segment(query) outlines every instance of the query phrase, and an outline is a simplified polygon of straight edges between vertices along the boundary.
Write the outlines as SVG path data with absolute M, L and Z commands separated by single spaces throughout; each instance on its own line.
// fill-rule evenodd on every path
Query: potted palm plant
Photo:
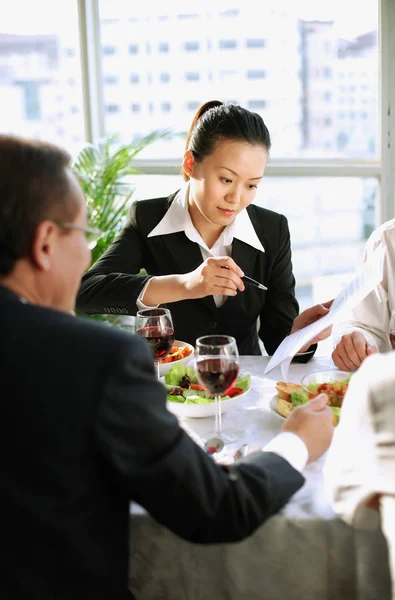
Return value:
M 90 224 L 100 230 L 102 234 L 92 252 L 92 265 L 99 258 L 112 242 L 123 226 L 136 186 L 130 182 L 130 175 L 141 173 L 132 166 L 133 159 L 146 147 L 161 139 L 169 139 L 173 135 L 170 130 L 156 130 L 151 133 L 125 145 L 116 145 L 116 136 L 110 136 L 95 145 L 91 144 L 86 145 L 78 154 L 73 164 L 73 169 L 79 181 L 85 196 L 88 210 Z
M 119 146 L 116 142 L 116 136 L 110 136 L 95 145 L 91 144 L 86 145 L 78 154 L 73 164 L 73 170 L 77 177 L 84 193 L 87 205 L 90 225 L 100 230 L 102 234 L 92 250 L 91 264 L 95 263 L 109 246 L 123 227 L 136 187 L 130 180 L 130 176 L 141 172 L 132 166 L 133 159 L 145 148 L 155 142 L 162 139 L 170 139 L 174 134 L 169 130 L 156 130 L 146 136 L 141 137 L 128 144 Z M 109 322 L 114 325 L 125 326 L 126 318 L 109 315 L 91 315 L 95 319 Z

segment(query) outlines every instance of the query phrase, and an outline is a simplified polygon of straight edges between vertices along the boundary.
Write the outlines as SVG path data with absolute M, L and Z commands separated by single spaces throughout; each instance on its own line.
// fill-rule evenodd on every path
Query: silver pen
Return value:
M 268 288 L 261 283 L 246 275 L 243 275 L 242 279 L 261 290 L 268 290 Z M 230 269 L 229 268 L 225 266 L 221 266 L 221 268 L 228 269 Z
M 254 286 L 262 290 L 268 290 L 268 288 L 261 283 L 253 279 L 248 276 L 245 275 L 241 278 L 244 280 Z

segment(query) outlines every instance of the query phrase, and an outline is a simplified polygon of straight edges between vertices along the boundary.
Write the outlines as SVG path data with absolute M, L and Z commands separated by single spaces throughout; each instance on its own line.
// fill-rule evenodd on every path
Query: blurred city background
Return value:
M 179 1 L 134 3 L 127 1 L 99 0 L 100 69 L 103 133 L 117 135 L 117 142 L 125 143 L 161 127 L 180 133 L 186 132 L 198 106 L 210 98 L 237 103 L 262 115 L 270 131 L 273 143 L 270 161 L 279 161 L 277 172 L 263 179 L 255 203 L 287 215 L 290 225 L 297 293 L 302 307 L 334 296 L 357 266 L 365 240 L 379 221 L 380 181 L 374 176 L 338 176 L 335 166 L 380 162 L 378 0 L 345 3 L 337 2 L 278 0 L 256 4 L 250 0 L 195 3 L 191 8 Z M 32 4 L 14 0 L 0 20 L 0 130 L 55 141 L 76 155 L 85 142 L 85 133 L 77 2 L 57 3 L 39 0 Z M 174 171 L 163 170 L 162 164 L 180 165 L 184 149 L 183 135 L 153 144 L 139 155 L 140 165 L 150 164 L 150 174 L 133 176 L 136 192 L 133 199 L 167 195 L 180 187 L 183 179 Z M 311 169 L 300 177 L 287 167 L 287 160 L 306 159 Z M 335 168 L 332 176 L 315 176 L 315 165 L 331 160 Z

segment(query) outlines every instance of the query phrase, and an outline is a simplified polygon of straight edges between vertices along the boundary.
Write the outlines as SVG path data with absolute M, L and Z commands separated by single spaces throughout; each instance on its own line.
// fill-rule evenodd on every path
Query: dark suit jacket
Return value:
M 247 284 L 244 292 L 228 298 L 221 308 L 217 308 L 212 296 L 194 300 L 188 300 L 167 304 L 172 314 L 177 338 L 195 345 L 196 339 L 201 335 L 218 333 L 231 335 L 236 338 L 240 354 L 256 355 L 261 353 L 258 342 L 257 319 L 260 319 L 259 335 L 268 353 L 272 354 L 291 329 L 293 321 L 298 312 L 298 305 L 294 292 L 295 280 L 292 272 L 290 239 L 287 221 L 284 216 L 251 204 L 247 210 L 258 237 L 265 249 L 263 253 L 237 239 L 233 240 L 232 257 L 246 274 L 269 287 L 266 292 Z M 136 314 L 136 301 L 148 277 L 137 273 L 143 268 L 151 275 L 183 274 L 196 269 L 203 261 L 199 246 L 188 239 L 184 232 L 150 238 L 146 237 L 163 217 L 175 195 L 169 197 L 135 202 L 132 206 L 129 221 L 119 237 L 109 249 L 84 276 L 77 301 L 77 309 L 89 314 L 100 313 Z M 312 356 L 313 352 L 304 359 Z
M 129 500 L 134 500 L 147 509 L 155 519 L 186 539 L 199 543 L 228 542 L 242 539 L 283 506 L 302 485 L 305 479 L 283 459 L 271 453 L 257 453 L 238 466 L 220 469 L 180 428 L 177 420 L 166 408 L 165 390 L 155 377 L 149 351 L 143 340 L 125 332 L 52 310 L 22 303 L 14 294 L 0 286 L 0 371 L 1 391 L 0 452 L 0 565 L 0 598 L 6 600 L 122 600 L 127 598 Z

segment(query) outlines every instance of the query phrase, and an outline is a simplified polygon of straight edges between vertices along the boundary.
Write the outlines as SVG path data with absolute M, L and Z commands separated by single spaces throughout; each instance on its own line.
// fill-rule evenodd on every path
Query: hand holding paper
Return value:
M 282 374 L 286 378 L 289 365 L 293 357 L 300 349 L 310 345 L 315 340 L 326 337 L 325 331 L 333 325 L 342 315 L 345 310 L 352 309 L 376 287 L 383 279 L 384 260 L 386 247 L 380 244 L 351 280 L 331 303 L 330 309 L 320 319 L 312 321 L 306 318 L 307 325 L 297 331 L 292 332 L 279 346 L 266 367 L 265 374 L 282 364 Z M 304 311 L 295 321 L 301 317 L 310 311 Z M 316 307 L 312 307 L 312 317 Z
M 327 314 L 334 300 L 333 299 L 324 303 L 316 305 L 304 311 L 297 317 L 294 320 L 291 334 L 302 329 L 321 318 Z M 311 345 L 328 338 L 333 328 L 330 326 L 321 332 L 307 344 L 298 350 L 298 352 L 306 352 Z

